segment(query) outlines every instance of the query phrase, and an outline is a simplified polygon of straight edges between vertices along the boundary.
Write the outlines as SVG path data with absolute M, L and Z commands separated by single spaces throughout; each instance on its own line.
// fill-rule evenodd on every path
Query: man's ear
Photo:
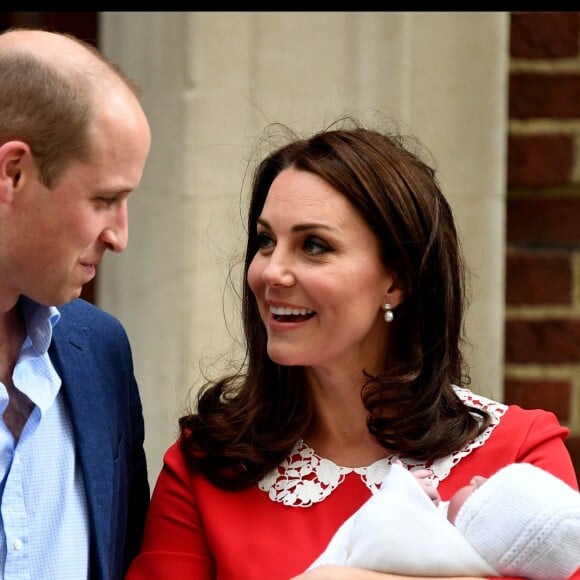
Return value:
M 27 143 L 20 141 L 10 141 L 0 145 L 0 202 L 9 203 L 12 201 L 14 194 L 23 184 L 26 167 L 30 167 L 30 163 L 26 163 L 32 159 L 30 147 Z

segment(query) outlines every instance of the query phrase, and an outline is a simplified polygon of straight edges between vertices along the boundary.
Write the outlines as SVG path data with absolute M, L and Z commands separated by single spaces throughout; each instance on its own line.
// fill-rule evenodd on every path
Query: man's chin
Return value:
M 69 292 L 61 294 L 52 305 L 57 306 L 61 306 L 70 302 L 80 297 L 82 292 L 82 286 L 79 287 L 72 289 L 71 288 Z

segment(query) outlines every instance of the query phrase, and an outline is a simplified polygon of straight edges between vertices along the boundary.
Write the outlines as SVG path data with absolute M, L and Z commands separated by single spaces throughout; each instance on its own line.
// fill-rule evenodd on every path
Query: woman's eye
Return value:
M 271 236 L 265 232 L 261 232 L 257 234 L 258 249 L 263 250 L 267 250 L 272 248 L 275 244 Z
M 332 249 L 328 244 L 317 238 L 307 238 L 304 242 L 303 246 L 306 253 L 312 255 L 316 255 L 327 252 L 331 251 Z

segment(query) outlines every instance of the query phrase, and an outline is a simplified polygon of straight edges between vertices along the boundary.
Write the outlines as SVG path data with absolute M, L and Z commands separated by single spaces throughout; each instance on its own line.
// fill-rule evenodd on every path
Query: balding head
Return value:
M 55 67 L 63 73 L 90 75 L 98 78 L 100 82 L 107 80 L 114 82 L 119 81 L 126 85 L 136 96 L 139 90 L 131 79 L 114 63 L 109 60 L 91 44 L 69 34 L 52 32 L 36 29 L 12 28 L 0 35 L 0 56 L 4 54 L 26 54 Z
M 52 63 L 55 67 L 74 70 L 87 66 L 92 66 L 97 59 L 84 42 L 67 35 L 40 30 L 26 29 L 12 29 L 0 35 L 0 54 L 24 54 L 32 56 L 48 63 Z
M 83 160 L 88 156 L 90 144 L 88 138 L 90 127 L 99 111 L 113 95 L 132 100 L 137 100 L 137 89 L 133 82 L 114 64 L 109 61 L 91 45 L 69 35 L 34 29 L 11 29 L 0 35 L 0 146 L 7 141 L 23 141 L 29 145 L 37 162 L 42 181 L 50 187 L 68 161 L 75 158 Z

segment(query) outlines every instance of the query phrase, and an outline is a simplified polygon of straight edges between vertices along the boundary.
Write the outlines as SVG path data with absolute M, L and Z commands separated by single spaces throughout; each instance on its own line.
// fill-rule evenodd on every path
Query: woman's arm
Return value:
M 211 580 L 216 577 L 215 566 L 204 537 L 195 499 L 191 493 L 189 482 L 189 472 L 176 445 L 174 445 L 165 453 L 163 466 L 154 488 L 148 513 L 140 551 L 129 567 L 125 580 L 165 580 L 169 578 L 194 578 L 198 580 Z

